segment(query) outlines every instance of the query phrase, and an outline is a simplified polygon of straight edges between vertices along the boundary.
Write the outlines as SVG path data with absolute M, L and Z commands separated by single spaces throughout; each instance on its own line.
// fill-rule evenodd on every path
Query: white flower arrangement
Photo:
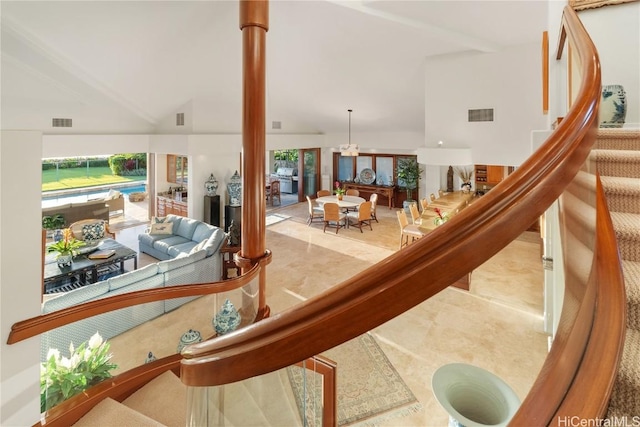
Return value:
M 88 342 L 84 342 L 75 349 L 72 342 L 70 345 L 68 358 L 61 355 L 58 349 L 53 348 L 48 351 L 46 362 L 41 364 L 41 413 L 73 396 L 106 379 L 112 377 L 110 371 L 118 366 L 109 362 L 112 356 L 109 352 L 109 344 L 96 332 Z

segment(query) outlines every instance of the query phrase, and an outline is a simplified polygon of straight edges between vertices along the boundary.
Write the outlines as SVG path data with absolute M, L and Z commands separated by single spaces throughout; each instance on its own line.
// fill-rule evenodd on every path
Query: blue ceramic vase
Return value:
M 599 120 L 601 128 L 622 128 L 625 121 L 627 105 L 626 104 L 626 94 L 622 85 L 604 85 L 602 88 L 602 96 L 599 111 Z

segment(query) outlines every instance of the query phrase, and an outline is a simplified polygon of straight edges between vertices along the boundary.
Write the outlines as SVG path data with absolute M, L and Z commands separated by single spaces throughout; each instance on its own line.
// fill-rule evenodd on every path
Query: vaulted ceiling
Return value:
M 164 121 L 173 120 L 176 112 L 184 111 L 193 121 L 195 133 L 239 133 L 241 128 L 241 33 L 238 26 L 238 1 L 4 1 L 0 2 L 2 23 L 1 120 L 2 129 L 36 129 L 48 133 L 159 133 Z M 270 27 L 267 37 L 267 123 L 281 121 L 283 133 L 315 133 L 344 132 L 348 122 L 347 108 L 351 108 L 354 131 L 424 131 L 425 62 L 440 55 L 470 52 L 494 52 L 514 45 L 539 41 L 547 23 L 546 1 L 384 1 L 270 1 Z M 53 117 L 72 118 L 73 128 L 52 128 Z

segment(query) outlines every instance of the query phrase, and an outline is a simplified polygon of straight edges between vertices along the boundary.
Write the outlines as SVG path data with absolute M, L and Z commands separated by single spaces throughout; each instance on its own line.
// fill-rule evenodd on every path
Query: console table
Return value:
M 394 207 L 395 191 L 395 187 L 391 186 L 371 185 L 355 183 L 344 183 L 345 189 L 354 189 L 359 191 L 361 197 L 364 194 L 362 193 L 370 195 L 375 193 L 382 196 L 386 197 L 388 200 L 388 206 L 390 210 Z

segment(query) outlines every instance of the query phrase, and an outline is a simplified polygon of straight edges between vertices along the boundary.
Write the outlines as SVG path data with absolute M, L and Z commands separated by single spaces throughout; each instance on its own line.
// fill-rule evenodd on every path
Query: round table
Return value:
M 315 198 L 316 202 L 322 205 L 325 203 L 337 203 L 339 207 L 345 209 L 350 208 L 354 208 L 358 206 L 366 200 L 362 197 L 354 196 L 343 196 L 343 200 L 338 200 L 336 195 L 331 196 L 323 196 L 316 199 Z

